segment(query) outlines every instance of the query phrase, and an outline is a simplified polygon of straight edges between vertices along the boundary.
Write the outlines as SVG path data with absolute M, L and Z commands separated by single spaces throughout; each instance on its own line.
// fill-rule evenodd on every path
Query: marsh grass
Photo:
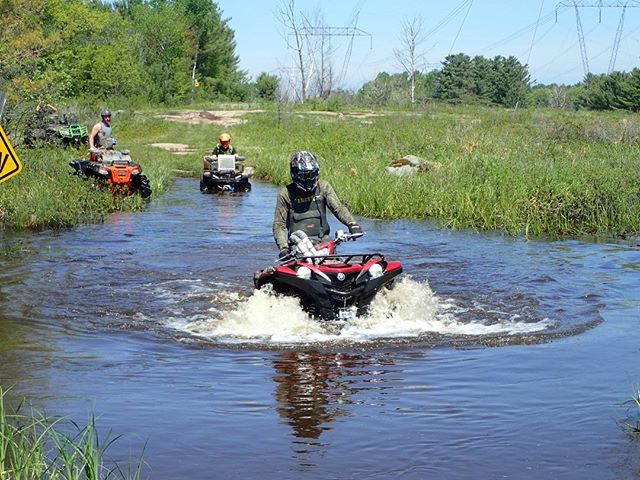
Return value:
M 624 433 L 630 436 L 635 437 L 640 436 L 640 388 L 636 387 L 636 390 L 632 398 L 624 403 L 627 407 L 627 415 L 625 419 L 618 422 L 618 424 Z
M 306 111 L 275 105 L 261 113 L 246 113 L 246 123 L 225 127 L 208 124 L 195 125 L 158 119 L 159 110 L 117 113 L 112 123 L 120 146 L 129 149 L 133 158 L 141 163 L 154 191 L 151 201 L 168 189 L 174 176 L 194 177 L 194 190 L 202 167 L 202 156 L 211 150 L 222 130 L 230 132 L 240 153 L 247 157 L 246 164 L 255 167 L 257 176 L 280 185 L 289 183 L 288 158 L 296 150 L 312 150 L 321 156 L 323 178 L 329 181 L 355 214 L 380 218 L 436 218 L 445 227 L 503 231 L 508 234 L 532 237 L 634 237 L 640 233 L 640 119 L 624 113 L 597 113 L 526 110 L 515 111 L 474 107 L 437 106 L 421 112 L 367 112 L 371 115 Z M 24 153 L 25 172 L 0 185 L 0 225 L 18 228 L 71 225 L 80 221 L 93 221 L 116 209 L 136 210 L 145 206 L 137 196 L 119 200 L 65 175 L 68 152 L 32 151 Z M 410 153 L 442 167 L 406 177 L 394 177 L 385 170 L 393 161 Z M 194 152 L 180 156 L 149 145 L 163 142 L 187 144 Z M 211 111 L 222 106 L 202 106 Z
M 94 416 L 90 417 L 87 425 L 82 427 L 75 423 L 65 424 L 63 419 L 55 419 L 46 416 L 32 409 L 27 410 L 26 405 L 22 402 L 13 410 L 6 405 L 6 391 L 0 387 L 0 480 L 80 480 L 101 480 L 109 478 L 117 478 L 138 480 L 141 475 L 142 460 L 125 472 L 116 463 L 111 467 L 106 466 L 106 451 L 121 437 L 113 437 L 110 432 L 104 438 L 100 438 Z M 70 426 L 71 433 L 63 432 L 63 427 L 68 431 Z
M 30 150 L 20 150 L 18 154 L 24 167 L 20 174 L 0 184 L 0 229 L 7 228 L 18 230 L 68 227 L 83 222 L 93 222 L 102 220 L 111 212 L 122 210 L 141 210 L 146 203 L 138 196 L 123 197 L 115 196 L 108 191 L 96 188 L 91 181 L 71 174 L 68 162 L 78 158 L 78 151 L 42 148 Z M 172 176 L 170 169 L 159 163 L 148 170 L 143 163 L 143 172 L 149 176 L 154 192 L 160 194 L 169 186 Z
M 313 150 L 322 157 L 322 177 L 332 182 L 339 194 L 356 214 L 382 218 L 435 218 L 448 227 L 503 231 L 509 234 L 531 236 L 633 236 L 640 232 L 640 160 L 639 121 L 632 116 L 568 114 L 542 111 L 511 111 L 487 109 L 457 109 L 449 108 L 420 114 L 389 113 L 368 118 L 295 113 L 281 119 L 272 112 L 253 116 L 251 121 L 237 128 L 237 143 L 253 151 L 258 175 L 280 184 L 288 183 L 287 159 L 290 153 L 302 149 Z M 399 178 L 387 174 L 386 167 L 393 161 L 407 154 L 416 155 L 443 167 Z

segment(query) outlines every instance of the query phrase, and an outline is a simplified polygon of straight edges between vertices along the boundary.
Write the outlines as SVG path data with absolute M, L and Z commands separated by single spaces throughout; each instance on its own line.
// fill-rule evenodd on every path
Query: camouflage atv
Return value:
M 39 142 L 51 145 L 61 144 L 65 149 L 70 146 L 77 149 L 82 145 L 88 144 L 88 128 L 84 125 L 80 124 L 76 116 L 64 114 L 60 116 L 55 108 L 50 105 L 38 106 L 37 112 L 30 129 L 30 132 L 25 140 L 26 145 L 33 146 Z

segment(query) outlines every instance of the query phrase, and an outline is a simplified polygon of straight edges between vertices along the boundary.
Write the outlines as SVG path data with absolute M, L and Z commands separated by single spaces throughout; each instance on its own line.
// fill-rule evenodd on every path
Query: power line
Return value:
M 438 24 L 425 34 L 425 39 L 432 35 L 453 20 L 459 13 L 463 11 L 464 7 L 468 4 L 473 2 L 473 0 L 464 0 L 459 4 L 441 20 Z
M 471 0 L 470 2 L 469 0 L 469 5 L 461 24 L 456 35 L 449 51 L 449 55 L 450 55 L 459 36 L 464 25 L 471 8 L 473 4 L 473 0 Z
M 535 40 L 542 13 L 543 8 L 544 4 L 544 0 L 542 0 L 535 29 L 534 30 L 530 48 L 527 56 L 527 60 L 525 64 L 528 65 L 530 60 L 530 58 Z
M 557 4 L 556 13 L 560 8 L 567 7 L 573 7 L 576 17 L 576 23 L 583 67 L 585 75 L 590 74 L 586 45 L 579 12 L 579 8 L 598 8 L 599 18 L 599 23 L 602 23 L 602 8 L 622 8 L 621 16 L 616 33 L 615 37 L 608 69 L 609 73 L 614 69 L 617 54 L 622 36 L 622 32 L 626 8 L 631 7 L 640 7 L 640 0 L 583 0 L 563 0 Z
M 540 26 L 550 22 L 554 17 L 554 15 L 558 15 L 554 11 L 550 11 L 550 12 L 544 15 L 536 21 L 509 35 L 477 51 L 476 54 L 482 54 L 488 51 L 494 50 L 524 35 L 529 33 L 534 30 Z

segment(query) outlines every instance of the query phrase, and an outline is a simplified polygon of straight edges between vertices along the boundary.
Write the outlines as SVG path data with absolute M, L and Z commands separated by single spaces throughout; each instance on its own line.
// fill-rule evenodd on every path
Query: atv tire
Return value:
M 139 192 L 142 198 L 147 198 L 151 196 L 152 192 L 152 190 L 148 179 L 145 175 L 141 175 L 141 182 L 139 188 Z

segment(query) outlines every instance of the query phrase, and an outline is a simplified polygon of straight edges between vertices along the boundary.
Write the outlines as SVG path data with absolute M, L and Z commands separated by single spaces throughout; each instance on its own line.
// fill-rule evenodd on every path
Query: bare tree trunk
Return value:
M 400 36 L 401 48 L 394 49 L 394 54 L 397 61 L 408 75 L 410 82 L 410 96 L 412 108 L 415 106 L 415 82 L 416 74 L 420 68 L 423 62 L 422 55 L 418 53 L 418 47 L 424 39 L 422 32 L 422 20 L 418 17 L 413 17 L 412 19 L 403 21 L 402 32 Z
M 315 83 L 317 90 L 317 95 L 323 99 L 327 99 L 331 93 L 333 85 L 333 78 L 332 57 L 336 50 L 332 45 L 329 29 L 325 23 L 322 11 L 318 10 L 315 14 L 313 23 L 306 21 L 306 29 L 310 32 L 310 36 L 320 37 L 318 41 L 308 42 L 309 48 L 309 55 L 312 61 L 312 64 L 316 66 Z
M 279 15 L 279 19 L 286 29 L 286 39 L 287 45 L 293 49 L 297 59 L 296 67 L 299 73 L 301 89 L 300 100 L 303 104 L 307 97 L 307 72 L 305 64 L 304 51 L 305 40 L 301 26 L 298 21 L 295 10 L 295 0 L 284 0 L 280 6 Z M 291 35 L 294 39 L 293 45 L 290 42 Z

